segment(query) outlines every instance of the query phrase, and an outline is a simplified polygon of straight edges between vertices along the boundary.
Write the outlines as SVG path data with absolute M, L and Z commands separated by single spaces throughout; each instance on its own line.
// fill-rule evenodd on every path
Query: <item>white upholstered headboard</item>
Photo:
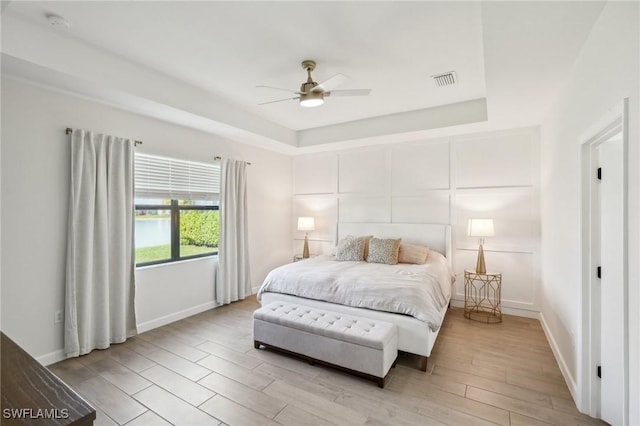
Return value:
M 343 237 L 347 235 L 372 235 L 383 238 L 402 238 L 402 242 L 425 245 L 443 254 L 451 264 L 452 258 L 451 225 L 442 224 L 410 224 L 388 223 L 338 223 L 338 241 Z

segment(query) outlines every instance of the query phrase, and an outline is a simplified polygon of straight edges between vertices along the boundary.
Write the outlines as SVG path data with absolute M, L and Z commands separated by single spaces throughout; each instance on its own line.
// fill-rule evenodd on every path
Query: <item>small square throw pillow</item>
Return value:
M 398 262 L 400 263 L 413 264 L 417 264 L 421 265 L 425 263 L 429 254 L 429 248 L 422 245 L 418 245 L 402 243 L 400 244 Z
M 341 261 L 364 261 L 365 246 L 366 242 L 365 238 L 348 235 L 341 239 L 336 249 L 336 260 Z
M 399 247 L 400 247 L 401 239 L 380 239 L 373 237 L 369 243 L 369 248 L 367 262 L 372 263 L 380 263 L 394 265 L 398 263 Z

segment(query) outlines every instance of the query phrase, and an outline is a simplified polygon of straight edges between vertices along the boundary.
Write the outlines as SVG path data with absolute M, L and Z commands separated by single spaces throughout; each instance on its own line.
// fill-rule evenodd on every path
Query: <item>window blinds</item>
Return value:
M 220 165 L 209 164 L 187 161 L 136 153 L 135 158 L 135 193 L 138 198 L 182 199 L 197 200 L 218 200 L 220 189 Z

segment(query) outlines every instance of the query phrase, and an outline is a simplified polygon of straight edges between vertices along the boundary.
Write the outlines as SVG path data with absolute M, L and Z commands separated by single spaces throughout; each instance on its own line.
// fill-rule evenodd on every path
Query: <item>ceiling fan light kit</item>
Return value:
M 314 60 L 306 60 L 301 63 L 302 67 L 307 73 L 307 80 L 301 84 L 299 91 L 295 91 L 271 86 L 259 85 L 256 87 L 261 87 L 288 91 L 297 94 L 298 97 L 282 99 L 260 103 L 259 105 L 263 105 L 273 103 L 290 100 L 298 100 L 301 107 L 316 107 L 324 104 L 324 98 L 331 95 L 344 96 L 367 96 L 372 91 L 369 89 L 332 90 L 333 87 L 337 87 L 349 78 L 342 74 L 338 74 L 319 84 L 312 79 L 311 72 L 315 70 L 316 64 Z
M 311 92 L 300 95 L 300 105 L 303 107 L 316 107 L 322 105 L 324 102 L 324 97 L 322 92 Z

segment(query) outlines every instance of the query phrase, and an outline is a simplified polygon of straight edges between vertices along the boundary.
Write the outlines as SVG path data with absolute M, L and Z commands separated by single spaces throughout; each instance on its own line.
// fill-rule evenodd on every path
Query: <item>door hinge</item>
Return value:
M 598 168 L 597 171 L 597 178 L 598 180 L 602 180 L 602 168 Z
M 600 365 L 598 365 L 597 368 L 597 377 L 599 378 L 603 377 L 601 375 L 602 370 Z
M 597 278 L 601 279 L 601 266 L 598 266 L 597 269 Z

